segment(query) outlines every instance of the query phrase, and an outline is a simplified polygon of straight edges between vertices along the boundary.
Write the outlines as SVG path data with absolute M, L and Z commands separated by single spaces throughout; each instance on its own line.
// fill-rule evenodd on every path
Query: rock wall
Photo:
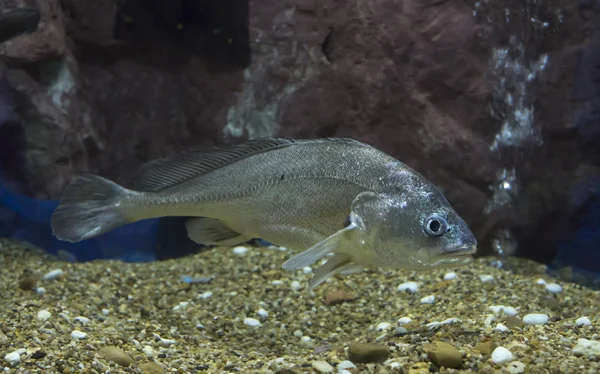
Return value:
M 522 29 L 530 54 L 548 54 L 548 65 L 538 78 L 532 96 L 543 145 L 498 152 L 490 148 L 503 123 L 489 114 L 495 87 L 489 70 L 493 48 L 507 44 L 516 25 L 506 21 L 504 9 L 522 6 L 513 1 L 488 1 L 484 10 L 479 2 L 458 0 L 362 1 L 322 0 L 172 1 L 110 0 L 20 0 L 17 4 L 39 5 L 44 16 L 38 32 L 4 43 L 0 51 L 7 65 L 7 75 L 17 94 L 19 116 L 0 128 L 0 144 L 15 144 L 19 132 L 24 142 L 22 164 L 4 156 L 3 166 L 32 196 L 56 198 L 73 174 L 88 169 L 124 183 L 141 163 L 195 144 L 212 144 L 259 136 L 311 137 L 348 136 L 368 142 L 411 165 L 440 186 L 451 202 L 475 230 L 485 249 L 495 227 L 514 228 L 522 247 L 540 258 L 548 255 L 547 217 L 561 217 L 568 192 L 582 163 L 600 165 L 597 155 L 577 132 L 574 113 L 586 105 L 577 90 L 573 72 L 592 42 L 591 31 L 586 28 L 595 4 L 576 8 L 567 0 L 525 2 L 547 24 L 541 32 Z M 520 190 L 517 200 L 491 214 L 484 214 L 498 170 L 508 165 L 516 166 Z M 0 0 L 0 8 L 9 6 L 16 1 Z

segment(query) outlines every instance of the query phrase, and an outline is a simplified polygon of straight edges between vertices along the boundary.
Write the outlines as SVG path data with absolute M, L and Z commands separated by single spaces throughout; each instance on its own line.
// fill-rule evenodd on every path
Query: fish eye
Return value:
M 448 222 L 442 217 L 436 214 L 431 214 L 433 215 L 429 216 L 425 222 L 424 229 L 427 235 L 432 236 L 440 236 L 444 234 L 448 229 Z

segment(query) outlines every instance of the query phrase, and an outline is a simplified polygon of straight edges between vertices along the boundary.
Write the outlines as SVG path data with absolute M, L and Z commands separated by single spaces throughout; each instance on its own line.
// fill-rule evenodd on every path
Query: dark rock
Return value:
M 353 342 L 349 344 L 348 353 L 348 359 L 355 363 L 365 363 L 382 362 L 386 360 L 389 356 L 389 352 L 388 347 L 379 344 L 371 343 L 363 343 Z

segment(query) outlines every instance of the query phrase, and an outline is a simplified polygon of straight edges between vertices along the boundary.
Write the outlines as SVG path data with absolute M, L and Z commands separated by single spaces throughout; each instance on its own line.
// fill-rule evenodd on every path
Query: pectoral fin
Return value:
M 325 239 L 306 250 L 295 255 L 282 264 L 282 268 L 286 270 L 294 270 L 301 269 L 314 263 L 320 259 L 333 252 L 338 246 L 340 240 L 346 232 L 356 229 L 357 227 L 354 223 L 350 223 L 349 225 L 333 234 Z
M 188 233 L 188 237 L 193 241 L 199 244 L 208 245 L 212 245 L 233 246 L 247 241 L 252 239 L 230 229 L 220 220 L 209 218 L 200 217 L 196 218 L 191 218 L 186 221 L 186 228 Z
M 329 258 L 325 264 L 324 264 L 316 270 L 314 275 L 309 284 L 310 288 L 314 288 L 329 278 L 333 276 L 338 273 L 341 273 L 356 266 L 351 263 L 352 257 L 346 254 L 336 254 Z

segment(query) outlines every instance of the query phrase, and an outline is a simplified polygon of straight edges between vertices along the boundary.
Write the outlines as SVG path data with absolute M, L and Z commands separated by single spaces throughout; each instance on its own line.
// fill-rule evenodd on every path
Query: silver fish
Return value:
M 335 274 L 351 274 L 370 267 L 422 270 L 468 264 L 476 250 L 477 241 L 467 225 L 433 184 L 408 166 L 371 146 L 352 139 L 335 138 L 304 140 L 272 139 L 256 139 L 240 144 L 223 146 L 207 150 L 194 150 L 145 164 L 134 179 L 131 190 L 99 176 L 85 175 L 77 177 L 67 186 L 51 219 L 52 230 L 58 239 L 74 242 L 95 237 L 126 224 L 140 220 L 168 216 L 189 216 L 186 225 L 189 237 L 197 243 L 232 246 L 257 237 L 300 252 L 286 261 L 282 267 L 287 270 L 301 269 L 323 259 L 327 260 L 316 272 L 309 285 L 313 288 Z

